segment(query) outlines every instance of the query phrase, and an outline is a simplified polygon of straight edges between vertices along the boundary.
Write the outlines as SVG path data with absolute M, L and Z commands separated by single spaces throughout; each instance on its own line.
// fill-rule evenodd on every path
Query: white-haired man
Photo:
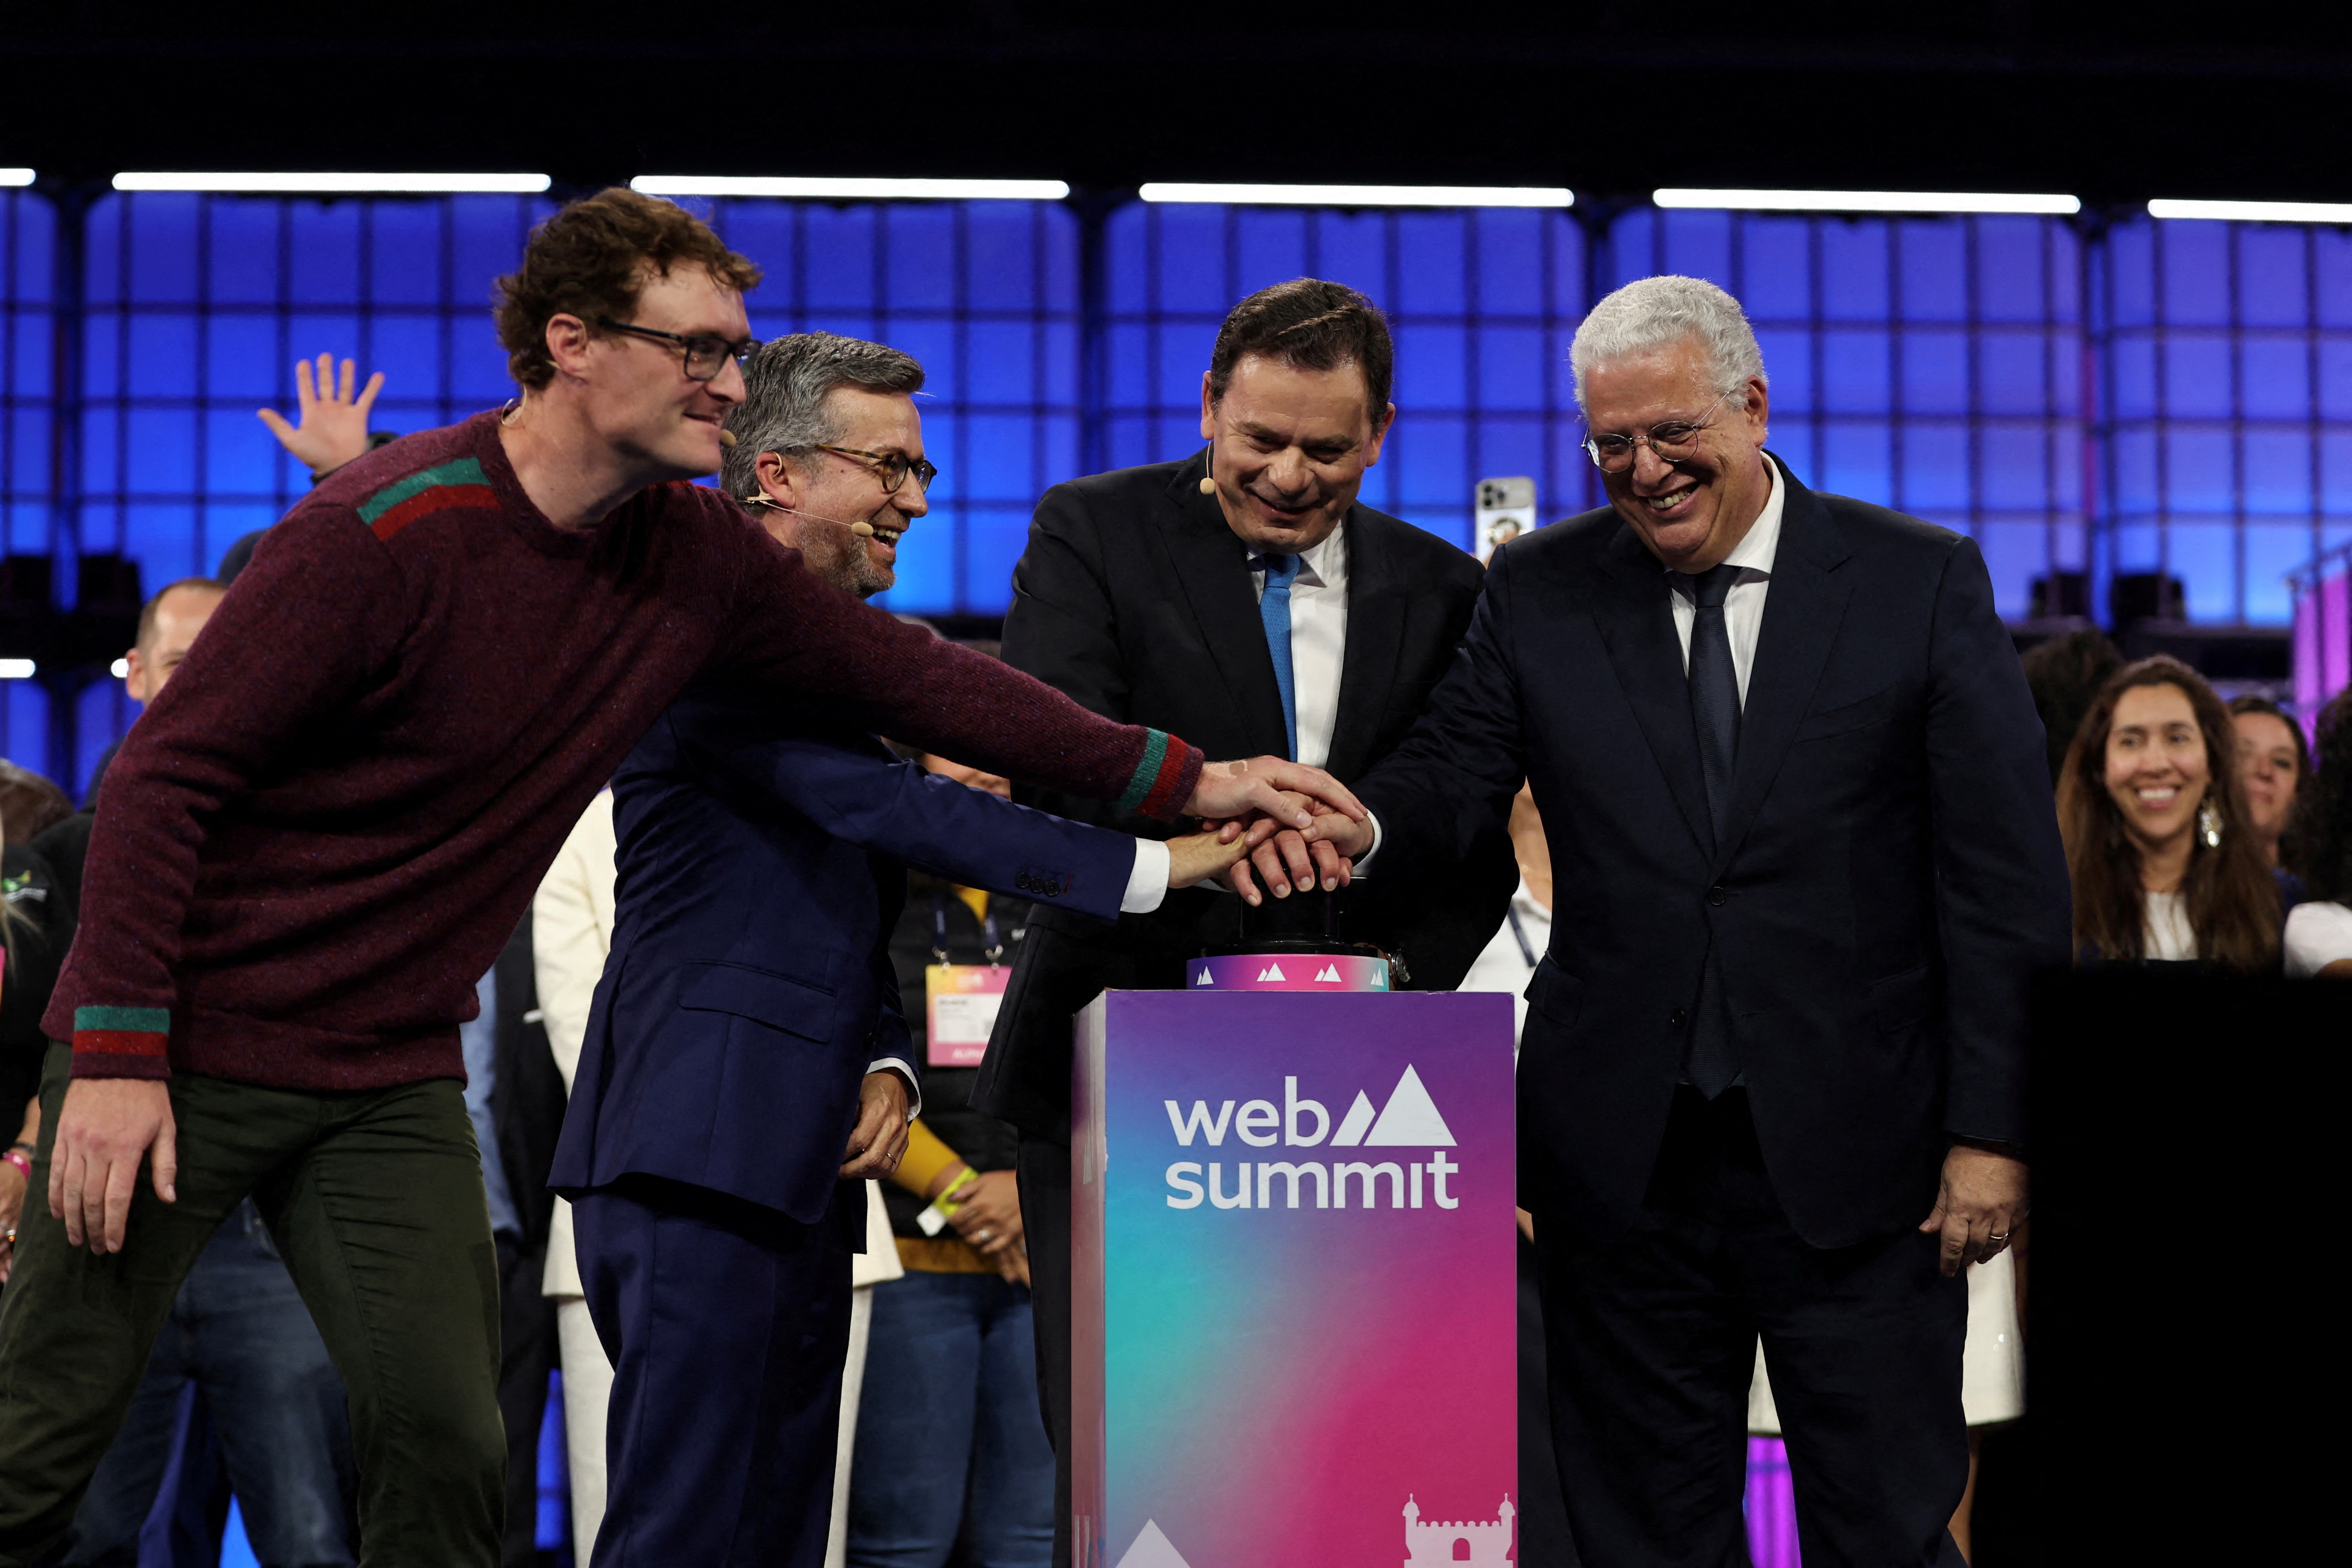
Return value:
M 1572 352 L 1589 441 L 1612 503 L 1498 551 L 1472 628 L 1412 738 L 1354 786 L 1378 825 L 1372 873 L 1412 873 L 1456 858 L 1526 773 L 1548 829 L 1556 879 L 1549 952 L 1532 977 L 1520 1077 L 1523 1201 L 1534 1212 L 1547 1325 L 1556 1449 L 1580 1555 L 1591 1568 L 1713 1568 L 1725 1561 L 1741 1521 L 1744 1423 L 1756 1337 L 1761 1334 L 1790 1451 L 1807 1564 L 1959 1564 L 1947 1527 L 1967 1472 L 1960 1363 L 1968 1264 L 1997 1253 L 2024 1213 L 2025 980 L 2068 958 L 2069 891 L 2044 771 L 2040 728 L 1976 546 L 1967 537 L 1863 502 L 1810 492 L 1765 447 L 1769 386 L 1752 331 L 1736 300 L 1697 279 L 1659 277 L 1605 299 L 1580 327 Z M 1261 869 L 1280 874 L 1277 857 L 1364 856 L 1373 826 L 1333 823 L 1328 844 L 1267 844 Z

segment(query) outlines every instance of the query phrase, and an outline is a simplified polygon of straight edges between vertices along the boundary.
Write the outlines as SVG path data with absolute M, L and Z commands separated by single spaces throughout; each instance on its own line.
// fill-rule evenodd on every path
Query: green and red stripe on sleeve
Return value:
M 389 541 L 410 522 L 437 510 L 469 508 L 496 509 L 499 503 L 478 460 L 470 457 L 448 461 L 406 477 L 370 495 L 355 508 L 360 518 L 381 539 Z
M 172 1018 L 166 1008 L 84 1005 L 74 1009 L 74 1077 L 163 1079 L 171 1076 L 166 1054 Z
M 1147 728 L 1143 755 L 1117 805 L 1122 811 L 1133 811 L 1160 819 L 1173 819 L 1199 778 L 1192 748 L 1162 731 Z

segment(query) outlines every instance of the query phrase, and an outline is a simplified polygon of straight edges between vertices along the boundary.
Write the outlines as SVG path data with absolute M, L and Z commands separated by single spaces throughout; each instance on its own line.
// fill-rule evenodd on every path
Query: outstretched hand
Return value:
M 365 454 L 369 448 L 368 419 L 373 404 L 385 383 L 384 374 L 376 372 L 354 397 L 355 361 L 342 360 L 339 393 L 336 384 L 332 354 L 318 355 L 315 388 L 310 361 L 297 361 L 299 424 L 289 424 L 282 415 L 267 408 L 257 413 L 288 451 L 319 477 Z
M 1350 821 L 1363 822 L 1369 814 L 1352 794 L 1325 771 L 1280 758 L 1261 756 L 1240 761 L 1205 763 L 1192 797 L 1181 807 L 1187 815 L 1215 821 L 1264 815 L 1281 826 L 1311 833 L 1316 806 Z M 1285 792 L 1306 798 L 1305 805 L 1286 800 Z

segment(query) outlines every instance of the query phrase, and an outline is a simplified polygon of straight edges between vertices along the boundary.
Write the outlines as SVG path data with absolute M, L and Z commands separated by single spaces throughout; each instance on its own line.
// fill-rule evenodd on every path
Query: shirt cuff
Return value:
M 1372 828 L 1373 837 L 1372 844 L 1364 855 L 1354 861 L 1351 875 L 1360 878 L 1368 875 L 1370 865 L 1380 850 L 1382 837 L 1381 826 L 1377 816 L 1368 812 L 1368 819 Z
M 910 1122 L 921 1114 L 922 1102 L 919 1079 L 910 1065 L 902 1058 L 892 1058 L 872 1060 L 866 1070 L 867 1074 L 887 1070 L 897 1072 L 908 1086 L 910 1103 L 908 1119 Z
M 1148 913 L 1156 910 L 1165 900 L 1171 872 L 1171 855 L 1166 844 L 1162 841 L 1138 838 L 1128 884 L 1120 904 L 1121 913 Z

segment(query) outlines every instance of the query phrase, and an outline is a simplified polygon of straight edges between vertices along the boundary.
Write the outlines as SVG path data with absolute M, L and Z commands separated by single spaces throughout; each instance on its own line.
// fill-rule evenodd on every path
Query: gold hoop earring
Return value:
M 2199 835 L 2207 848 L 2218 848 L 2221 842 L 2221 818 L 2210 795 L 2200 804 L 2198 814 Z

